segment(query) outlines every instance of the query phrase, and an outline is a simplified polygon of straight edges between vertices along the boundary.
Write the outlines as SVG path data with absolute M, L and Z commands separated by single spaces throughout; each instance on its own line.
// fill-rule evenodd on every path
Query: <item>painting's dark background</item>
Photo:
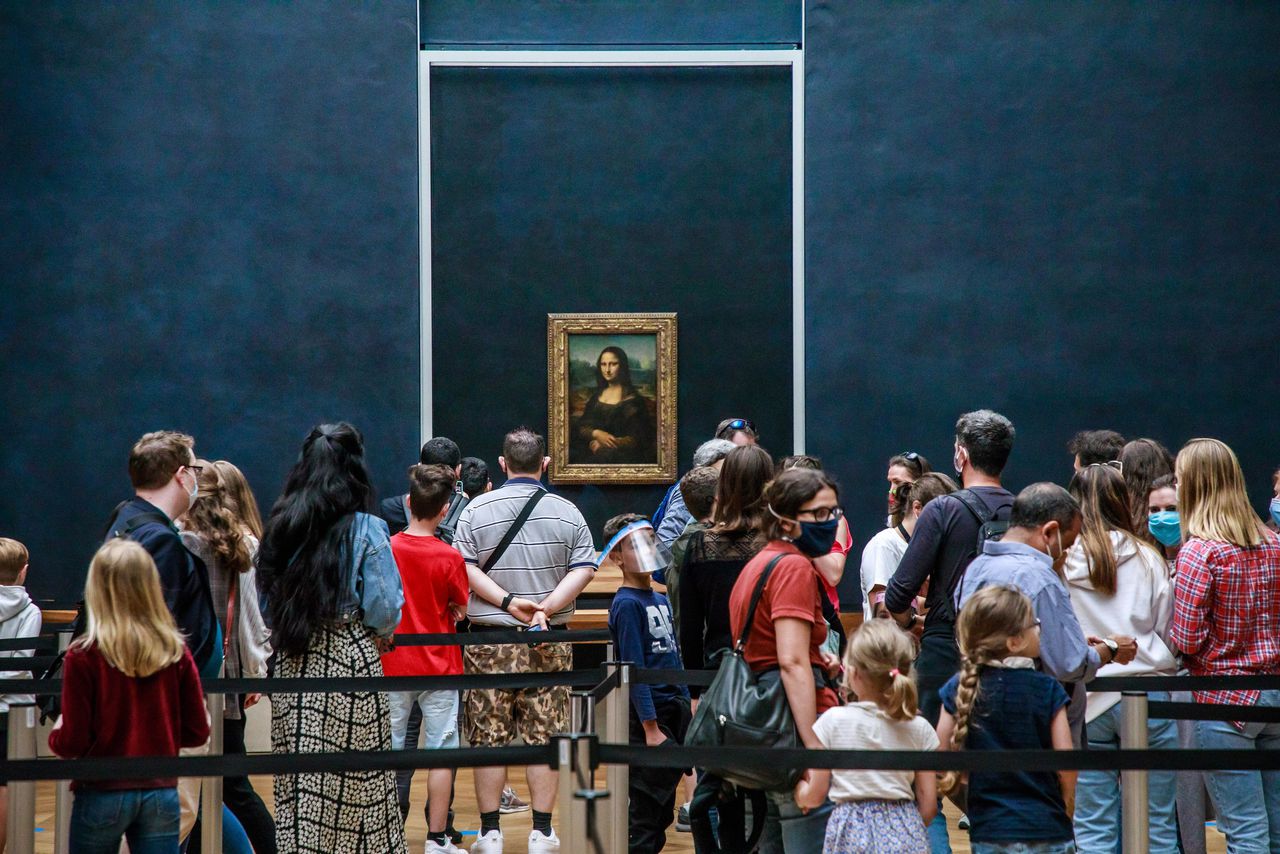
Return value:
M 1193 435 L 1219 435 L 1239 452 L 1260 510 L 1280 451 L 1276 365 L 1280 254 L 1280 7 L 1273 4 L 870 3 L 809 3 L 806 24 L 807 443 L 840 477 L 859 542 L 872 532 L 882 511 L 886 457 L 911 448 L 949 469 L 951 423 L 961 410 L 992 405 L 1019 425 L 1010 485 L 1069 474 L 1065 442 L 1078 427 L 1108 427 L 1177 445 Z M 307 428 L 320 419 L 346 417 L 364 429 L 378 489 L 396 491 L 418 442 L 417 10 L 407 2 L 379 4 L 8 4 L 0 9 L 0 424 L 0 531 L 33 547 L 31 587 L 38 596 L 74 598 L 100 522 L 126 490 L 125 454 L 138 433 L 163 426 L 193 431 L 200 452 L 240 462 L 268 506 Z M 435 123 L 435 425 L 495 464 L 501 432 L 516 422 L 545 425 L 545 314 L 554 311 L 680 311 L 680 453 L 682 462 L 722 415 L 756 416 L 774 452 L 790 451 L 790 257 L 771 248 L 789 224 L 789 92 L 772 72 L 636 73 L 619 82 L 588 73 L 439 70 L 433 92 L 450 125 Z M 432 45 L 784 45 L 801 40 L 797 2 L 435 2 L 424 5 L 422 40 Z M 651 507 L 659 488 L 573 489 L 595 523 L 616 510 Z

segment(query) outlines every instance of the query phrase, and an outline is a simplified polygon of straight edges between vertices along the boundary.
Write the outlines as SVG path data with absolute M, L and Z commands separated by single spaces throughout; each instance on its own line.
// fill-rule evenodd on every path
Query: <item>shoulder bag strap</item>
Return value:
M 480 571 L 487 574 L 495 567 L 515 538 L 519 531 L 530 517 L 535 507 L 547 492 L 539 486 L 529 498 L 500 541 Z
M 749 637 L 759 603 L 762 597 L 767 582 L 773 571 L 785 554 L 779 554 L 768 563 L 762 573 L 756 585 L 751 598 L 741 636 L 735 645 L 735 650 L 740 652 L 744 649 Z

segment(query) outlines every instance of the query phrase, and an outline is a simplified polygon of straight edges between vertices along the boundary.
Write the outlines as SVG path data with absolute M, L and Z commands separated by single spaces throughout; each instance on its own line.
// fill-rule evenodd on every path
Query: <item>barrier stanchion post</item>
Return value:
M 629 742 L 630 685 L 633 665 L 629 662 L 611 662 L 606 664 L 607 675 L 611 676 L 616 671 L 619 676 L 619 683 L 605 696 L 604 705 L 603 741 L 613 744 L 625 744 Z M 625 764 L 613 764 L 606 767 L 606 786 L 612 796 L 605 807 L 608 815 L 606 843 L 609 851 L 625 851 L 628 847 L 628 797 L 630 767 Z
M 578 791 L 592 789 L 593 777 L 590 766 L 590 749 L 593 736 L 580 733 L 557 736 L 558 784 L 558 800 L 562 845 L 562 850 L 569 852 L 588 852 L 590 844 L 587 831 L 587 817 L 589 805 L 586 800 L 576 797 Z
M 1144 770 L 1127 770 L 1121 772 L 1123 826 L 1122 831 L 1122 850 L 1127 854 L 1149 854 L 1149 821 L 1148 772 Z M 1123 692 L 1121 703 L 1121 727 L 1120 740 L 1122 749 L 1148 750 L 1148 696 L 1143 692 Z
M 70 781 L 61 780 L 56 782 L 55 799 L 55 819 L 54 854 L 71 854 L 70 843 L 70 826 L 72 806 L 72 797 L 70 787 Z M 65 652 L 70 644 L 73 635 L 69 632 L 62 632 L 58 634 L 60 652 Z
M 222 806 L 223 796 L 223 779 L 219 776 L 203 778 L 201 792 L 201 836 L 202 852 L 220 852 L 223 848 Z M 209 755 L 222 755 L 224 747 L 224 713 L 226 698 L 224 694 L 215 692 L 207 695 L 207 702 L 210 719 Z
M 7 785 L 8 799 L 8 822 L 6 836 L 6 851 L 10 854 L 32 854 L 34 850 L 35 822 L 35 781 L 12 781 Z M 36 758 L 36 705 L 14 705 L 9 707 L 9 729 L 5 755 L 11 760 Z

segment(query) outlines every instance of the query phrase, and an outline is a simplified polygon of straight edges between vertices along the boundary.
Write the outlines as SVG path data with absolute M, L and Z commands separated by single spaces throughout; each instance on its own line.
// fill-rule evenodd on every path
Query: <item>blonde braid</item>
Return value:
M 1008 639 L 1019 636 L 1032 625 L 1033 609 L 1031 601 L 1019 591 L 1011 587 L 991 586 L 978 591 L 966 602 L 957 619 L 957 637 L 962 656 L 955 701 L 954 725 L 949 750 L 963 750 L 974 723 L 974 714 L 980 691 L 980 677 L 983 666 L 1008 655 Z M 952 795 L 960 787 L 962 772 L 951 771 L 939 775 L 939 789 L 943 795 Z
M 965 655 L 962 660 L 956 695 L 955 723 L 949 747 L 952 750 L 962 750 L 967 740 L 971 723 L 972 715 L 979 693 L 981 664 Z M 943 795 L 952 795 L 960 786 L 962 774 L 958 771 L 950 771 L 942 774 L 939 783 L 939 789 Z

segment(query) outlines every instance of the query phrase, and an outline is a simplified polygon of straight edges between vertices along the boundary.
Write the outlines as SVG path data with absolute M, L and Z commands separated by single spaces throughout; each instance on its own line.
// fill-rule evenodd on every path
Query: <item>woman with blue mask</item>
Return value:
M 1273 494 L 1269 507 L 1269 517 L 1267 525 L 1272 531 L 1280 532 L 1280 468 L 1277 468 L 1272 476 Z
M 780 679 L 800 739 L 807 748 L 820 749 L 824 746 L 813 729 L 816 716 L 839 703 L 833 680 L 840 667 L 839 657 L 823 650 L 828 630 L 821 603 L 822 592 L 814 560 L 830 552 L 842 514 L 836 484 L 821 471 L 797 468 L 783 472 L 765 489 L 766 514 L 761 531 L 769 542 L 743 569 L 729 596 L 732 638 L 743 638 L 749 614 L 753 616 L 743 649 L 744 658 L 761 683 Z M 830 801 L 806 812 L 797 805 L 792 791 L 768 792 L 768 813 L 759 850 L 763 854 L 806 854 L 822 850 L 827 820 L 833 807 Z M 756 609 L 749 606 L 758 587 L 762 590 Z
M 1173 475 L 1166 475 L 1154 480 L 1146 497 L 1147 513 L 1146 530 L 1159 545 L 1165 558 L 1172 565 L 1176 558 L 1181 545 L 1182 538 L 1177 499 L 1176 482 Z

